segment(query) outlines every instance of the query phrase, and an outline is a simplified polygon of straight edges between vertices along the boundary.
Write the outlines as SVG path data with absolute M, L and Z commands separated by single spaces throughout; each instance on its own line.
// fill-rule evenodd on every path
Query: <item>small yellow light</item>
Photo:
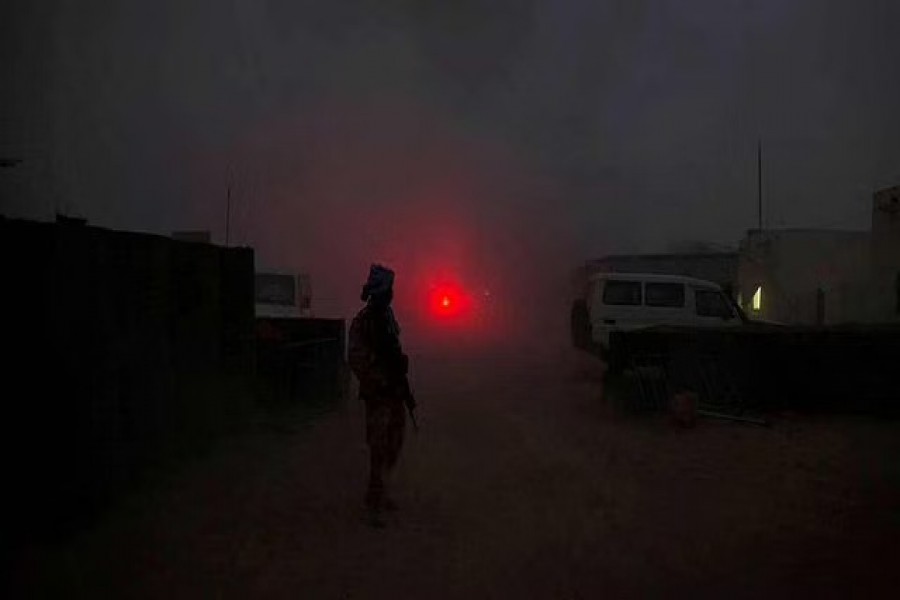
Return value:
M 762 286 L 758 286 L 752 298 L 752 307 L 755 312 L 761 310 L 762 292 Z

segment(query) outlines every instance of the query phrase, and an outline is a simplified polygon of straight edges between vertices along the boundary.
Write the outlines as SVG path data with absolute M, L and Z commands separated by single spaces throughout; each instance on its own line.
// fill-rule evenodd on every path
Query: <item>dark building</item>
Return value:
M 839 231 L 800 229 L 750 231 L 740 245 L 740 264 L 739 271 L 742 307 L 756 318 L 799 325 L 879 324 L 900 322 L 900 186 L 876 191 L 873 196 L 871 227 L 869 231 Z

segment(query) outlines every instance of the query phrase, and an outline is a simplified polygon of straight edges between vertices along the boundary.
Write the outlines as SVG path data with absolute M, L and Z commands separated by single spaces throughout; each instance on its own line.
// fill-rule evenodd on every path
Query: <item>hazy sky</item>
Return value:
M 447 269 L 495 271 L 511 263 L 558 264 L 607 252 L 656 251 L 690 239 L 734 244 L 756 221 L 756 138 L 763 140 L 767 218 L 771 226 L 866 228 L 874 188 L 900 183 L 900 4 L 894 0 L 833 2 L 810 0 L 514 0 L 434 2 L 399 0 L 316 2 L 301 0 L 215 0 L 49 1 L 13 0 L 3 21 L 2 155 L 25 159 L 18 168 L 0 171 L 1 213 L 47 219 L 57 210 L 83 215 L 98 225 L 155 232 L 203 228 L 224 239 L 226 181 L 233 184 L 232 242 L 256 246 L 260 262 L 313 270 L 324 296 L 345 296 L 350 287 L 328 279 L 335 269 L 359 269 L 370 258 L 389 260 L 411 271 L 432 269 L 437 254 Z

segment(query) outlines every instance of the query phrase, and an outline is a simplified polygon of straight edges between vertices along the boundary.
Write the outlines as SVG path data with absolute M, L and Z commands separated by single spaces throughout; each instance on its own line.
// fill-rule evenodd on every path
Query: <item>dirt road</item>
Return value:
M 366 526 L 361 508 L 366 462 L 361 409 L 354 399 L 340 412 L 306 425 L 298 422 L 263 423 L 251 434 L 229 441 L 211 455 L 189 463 L 150 492 L 130 498 L 101 523 L 59 548 L 36 550 L 22 562 L 18 590 L 29 597 L 222 598 L 387 598 L 852 597 L 893 597 L 899 581 L 896 559 L 900 550 L 900 425 L 862 420 L 788 417 L 765 429 L 704 420 L 695 430 L 676 431 L 663 419 L 618 416 L 601 398 L 597 364 L 578 354 L 562 351 L 523 359 L 507 352 L 478 357 L 420 357 L 414 361 L 415 383 L 421 407 L 421 434 L 410 435 L 396 484 L 401 509 L 383 531 Z

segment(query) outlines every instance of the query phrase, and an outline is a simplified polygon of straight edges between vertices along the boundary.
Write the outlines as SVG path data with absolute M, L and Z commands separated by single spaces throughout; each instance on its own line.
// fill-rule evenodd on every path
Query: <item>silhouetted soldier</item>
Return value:
M 349 364 L 359 382 L 361 398 L 365 404 L 367 442 L 370 449 L 370 474 L 366 502 L 373 525 L 382 526 L 381 511 L 397 508 L 386 493 L 386 477 L 397 463 L 403 442 L 405 423 L 404 407 L 409 408 L 411 416 L 416 405 L 407 381 L 408 359 L 402 350 L 399 338 L 400 330 L 392 310 L 394 272 L 380 265 L 372 265 L 368 279 L 362 290 L 361 299 L 367 303 L 354 319 L 349 332 Z

